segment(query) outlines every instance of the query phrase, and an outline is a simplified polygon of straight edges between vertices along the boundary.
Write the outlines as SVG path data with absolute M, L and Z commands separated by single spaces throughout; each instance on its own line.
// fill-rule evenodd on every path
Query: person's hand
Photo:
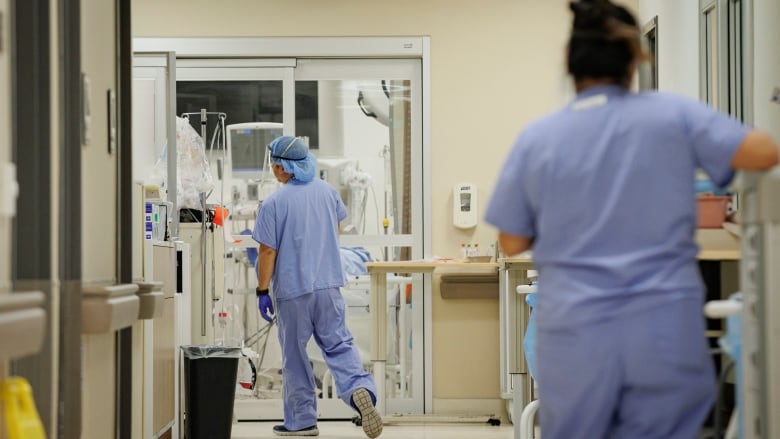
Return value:
M 273 321 L 272 315 L 275 313 L 270 295 L 266 293 L 258 296 L 258 308 L 263 319 L 269 322 Z

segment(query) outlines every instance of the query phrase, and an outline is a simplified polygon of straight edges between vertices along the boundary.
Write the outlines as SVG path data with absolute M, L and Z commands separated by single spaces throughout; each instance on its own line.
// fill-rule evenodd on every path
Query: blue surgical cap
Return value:
M 304 183 L 310 181 L 314 178 L 316 171 L 316 158 L 309 151 L 308 147 L 300 137 L 282 136 L 273 140 L 269 146 L 271 153 L 271 161 L 282 166 L 286 173 L 292 174 L 294 179 Z

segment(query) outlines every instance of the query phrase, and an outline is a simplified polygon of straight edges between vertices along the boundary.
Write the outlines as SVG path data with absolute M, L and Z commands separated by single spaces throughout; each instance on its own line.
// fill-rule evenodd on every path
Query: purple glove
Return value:
M 258 307 L 261 315 L 266 321 L 270 322 L 274 321 L 272 316 L 275 312 L 273 306 L 272 300 L 266 289 L 266 293 L 258 295 Z

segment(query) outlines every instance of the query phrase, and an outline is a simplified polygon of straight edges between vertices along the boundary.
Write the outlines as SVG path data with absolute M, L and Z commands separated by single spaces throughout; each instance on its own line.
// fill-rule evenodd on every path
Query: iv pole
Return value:
M 202 278 L 202 297 L 201 320 L 201 336 L 206 337 L 206 295 L 207 291 L 206 280 L 206 271 L 205 266 L 207 255 L 207 237 L 206 233 L 207 211 L 207 207 L 206 202 L 207 194 L 201 192 L 200 195 L 202 209 L 201 224 L 201 260 L 203 265 Z M 200 117 L 201 133 L 201 137 L 204 143 L 205 148 L 207 144 L 207 119 L 209 114 L 216 115 L 219 119 L 222 127 L 224 127 L 224 121 L 226 117 L 226 113 L 218 112 L 209 112 L 204 108 L 200 112 L 182 113 L 181 116 L 189 121 L 189 116 L 196 115 Z M 212 273 L 212 300 L 214 299 L 215 287 L 215 273 Z M 212 257 L 212 270 L 215 270 L 214 261 Z

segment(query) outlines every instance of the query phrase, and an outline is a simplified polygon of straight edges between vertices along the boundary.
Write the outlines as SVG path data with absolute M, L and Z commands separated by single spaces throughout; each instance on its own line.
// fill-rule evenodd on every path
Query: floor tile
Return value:
M 408 425 L 386 425 L 380 438 L 387 439 L 513 439 L 512 425 L 495 426 L 464 424 L 410 424 Z M 321 439 L 338 439 L 365 438 L 362 429 L 347 421 L 323 421 L 318 424 Z M 232 431 L 232 439 L 248 439 L 279 438 L 273 434 L 272 427 L 279 422 L 241 422 L 234 425 Z

